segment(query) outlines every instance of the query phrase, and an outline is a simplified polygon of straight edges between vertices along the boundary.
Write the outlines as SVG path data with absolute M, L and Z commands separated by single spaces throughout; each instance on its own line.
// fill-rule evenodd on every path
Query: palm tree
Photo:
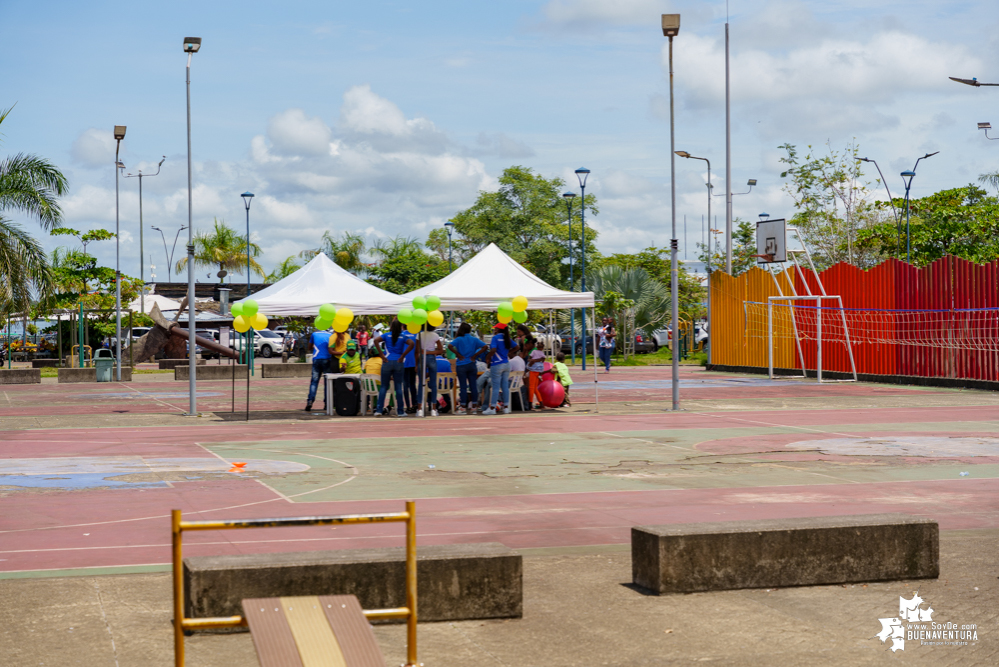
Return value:
M 295 256 L 291 256 L 282 261 L 266 278 L 266 282 L 273 283 L 291 275 L 301 267 L 295 260 Z
M 992 187 L 999 192 L 999 171 L 994 171 L 996 172 L 984 173 L 979 176 L 979 182 Z
M 423 246 L 416 238 L 399 236 L 391 239 L 376 241 L 371 250 L 373 254 L 378 256 L 384 261 L 388 261 L 412 254 L 424 254 Z
M 45 254 L 36 240 L 2 215 L 5 210 L 14 210 L 37 219 L 44 230 L 60 226 L 62 219 L 62 213 L 56 199 L 67 192 L 68 184 L 64 175 L 52 164 L 40 157 L 20 153 L 0 160 L 0 312 L 25 311 L 29 308 L 32 296 L 46 296 L 52 291 L 52 274 Z M 13 107 L 0 111 L 0 125 L 4 121 Z
M 247 264 L 247 239 L 240 235 L 223 221 L 215 218 L 213 231 L 209 232 L 198 232 L 194 237 L 195 254 L 194 258 L 196 267 L 218 267 L 220 273 L 224 271 L 233 272 L 241 275 Z M 249 242 L 249 263 L 251 270 L 262 277 L 266 276 L 264 270 L 253 258 L 261 255 L 261 249 L 257 244 Z M 186 257 L 177 262 L 176 270 L 179 274 L 187 264 Z M 220 277 L 220 284 L 225 279 Z
M 609 264 L 600 268 L 592 273 L 592 289 L 597 300 L 634 302 L 634 324 L 636 329 L 652 327 L 665 321 L 669 317 L 671 300 L 669 291 L 663 283 L 654 279 L 642 268 L 623 269 Z M 616 313 L 619 320 L 624 313 Z
M 365 271 L 366 266 L 360 258 L 366 249 L 365 237 L 345 231 L 341 237 L 334 236 L 327 230 L 322 237 L 320 247 L 300 252 L 300 257 L 310 260 L 322 252 L 342 268 L 356 275 Z

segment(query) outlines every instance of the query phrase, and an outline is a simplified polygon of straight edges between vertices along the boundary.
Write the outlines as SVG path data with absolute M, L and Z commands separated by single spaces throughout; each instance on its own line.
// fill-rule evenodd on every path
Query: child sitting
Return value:
M 360 374 L 362 371 L 362 362 L 361 355 L 359 352 L 358 343 L 352 340 L 346 343 L 345 353 L 340 359 L 340 372 L 350 374 Z
M 550 370 L 543 372 L 546 374 L 551 374 L 553 379 L 561 384 L 564 390 L 564 397 L 563 401 L 559 407 L 571 406 L 571 402 L 569 398 L 569 389 L 573 382 L 569 374 L 568 368 L 564 362 L 565 358 L 564 353 L 560 352 L 556 354 L 556 362 Z

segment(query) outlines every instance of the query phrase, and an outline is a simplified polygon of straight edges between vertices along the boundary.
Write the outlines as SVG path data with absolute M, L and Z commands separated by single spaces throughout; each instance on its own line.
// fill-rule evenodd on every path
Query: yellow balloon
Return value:
M 349 322 L 338 321 L 334 320 L 333 327 L 334 331 L 338 333 L 342 333 L 346 332 L 349 327 Z
M 502 323 L 508 323 L 512 321 L 512 316 L 508 316 L 498 315 L 498 321 Z
M 419 333 L 422 329 L 422 325 L 411 323 L 407 325 L 407 329 L 410 333 L 415 334 Z
M 243 315 L 235 317 L 233 324 L 233 328 L 240 333 L 244 333 L 249 330 L 250 326 L 250 322 Z
M 250 318 L 250 325 L 256 330 L 262 330 L 267 328 L 268 324 L 268 320 L 266 316 L 258 312 Z
M 528 299 L 523 296 L 518 296 L 513 298 L 511 302 L 513 307 L 513 312 L 523 312 L 527 309 L 528 305 Z
M 442 312 L 438 310 L 434 310 L 428 313 L 428 323 L 432 326 L 436 327 L 441 325 L 444 320 L 444 316 Z
M 353 320 L 354 316 L 352 312 L 349 308 L 341 308 L 336 311 L 334 321 L 338 319 L 345 320 L 349 324 Z

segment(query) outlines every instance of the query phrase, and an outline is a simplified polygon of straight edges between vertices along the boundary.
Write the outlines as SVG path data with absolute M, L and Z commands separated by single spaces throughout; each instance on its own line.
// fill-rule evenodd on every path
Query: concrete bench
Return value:
M 241 600 L 249 598 L 282 597 L 317 595 L 355 595 L 364 609 L 378 609 L 405 606 L 405 550 L 401 548 L 372 549 L 198 557 L 185 558 L 183 562 L 185 617 L 226 617 L 242 613 Z M 417 554 L 418 616 L 420 621 L 436 621 L 522 617 L 522 555 L 498 543 L 420 547 Z
M 189 359 L 185 358 L 183 359 L 162 359 L 158 360 L 158 366 L 160 370 L 174 370 L 180 366 L 189 366 Z M 206 360 L 197 358 L 196 363 L 199 367 L 206 365 Z
M 935 521 L 902 514 L 876 514 L 847 516 L 648 526 L 632 528 L 632 557 L 633 583 L 659 594 L 750 588 L 766 588 L 905 579 L 934 578 L 939 577 L 939 528 Z
M 196 372 L 196 378 L 199 380 L 231 380 L 234 374 L 237 379 L 241 378 L 245 380 L 247 376 L 248 368 L 247 364 L 224 364 L 220 365 L 212 365 L 198 366 Z M 188 381 L 190 377 L 190 369 L 189 363 L 184 365 L 178 365 L 174 368 L 175 380 L 180 381 Z
M 57 373 L 58 383 L 85 383 L 92 382 L 96 383 L 96 368 L 58 368 Z M 123 366 L 121 370 L 121 377 L 123 382 L 130 382 L 132 379 L 132 367 Z M 112 367 L 112 381 L 117 381 L 117 369 Z
M 59 359 L 47 358 L 37 358 L 32 360 L 32 368 L 36 369 L 52 367 L 58 367 L 62 364 Z
M 288 363 L 276 364 L 267 363 L 261 364 L 262 378 L 266 379 L 271 378 L 311 377 L 312 368 L 312 364 L 294 363 Z
M 13 384 L 41 384 L 41 370 L 33 368 L 31 369 L 0 369 L 0 385 Z

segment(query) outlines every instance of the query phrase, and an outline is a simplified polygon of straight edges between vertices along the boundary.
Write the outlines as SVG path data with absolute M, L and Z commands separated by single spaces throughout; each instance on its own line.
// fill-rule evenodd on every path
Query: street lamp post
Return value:
M 918 165 L 921 160 L 931 157 L 940 152 L 938 151 L 933 153 L 929 153 L 918 159 L 911 171 L 904 171 L 900 174 L 905 184 L 906 220 L 906 262 L 911 264 L 911 250 L 910 227 L 910 193 L 911 183 Z
M 586 168 L 580 168 L 575 171 L 581 190 L 581 292 L 585 293 L 586 289 L 585 252 L 585 186 L 590 170 Z M 582 355 L 582 370 L 586 371 L 586 308 L 581 308 L 581 333 Z M 596 358 L 597 350 L 595 348 L 593 352 L 595 356 L 594 364 L 596 364 Z
M 248 191 L 241 195 L 245 205 L 246 215 L 246 250 L 247 272 L 247 291 L 246 298 L 249 299 L 251 292 L 251 270 L 250 266 L 251 258 L 251 246 L 249 222 L 249 213 L 250 207 L 254 194 Z M 248 342 L 246 356 L 250 374 L 254 375 L 254 363 L 253 356 L 254 348 L 253 343 L 254 333 L 252 327 L 248 332 Z
M 130 178 L 135 177 L 139 178 L 140 239 L 140 281 L 142 285 L 140 292 L 140 309 L 145 315 L 144 304 L 145 283 L 144 276 L 144 246 L 142 190 L 142 178 L 147 177 L 156 176 L 160 174 L 161 167 L 167 156 L 163 156 L 157 167 L 157 172 L 153 174 L 144 174 L 139 169 L 137 174 L 126 174 L 124 178 Z
M 448 237 L 448 252 L 449 274 L 453 271 L 452 240 L 452 234 L 455 226 L 454 222 L 450 220 L 444 223 Z M 452 338 L 454 337 L 453 317 L 454 310 L 448 310 L 449 319 L 448 330 L 448 336 Z
M 711 179 L 711 165 L 710 160 L 706 158 L 693 156 L 688 151 L 675 151 L 675 154 L 681 157 L 689 159 L 702 160 L 706 162 L 707 166 L 707 190 L 708 194 L 707 205 L 708 226 L 710 229 L 711 221 L 711 202 L 713 185 Z M 710 264 L 710 250 L 706 248 L 708 252 L 709 262 Z
M 678 34 L 680 26 L 680 14 L 664 14 L 661 16 L 663 35 L 668 38 L 669 81 L 670 103 L 670 138 L 671 218 L 672 231 L 671 244 L 671 316 L 673 328 L 672 339 L 672 411 L 679 411 L 679 323 L 678 256 L 678 245 L 676 221 L 675 138 L 673 47 L 673 38 Z
M 999 140 L 999 137 L 988 137 L 988 130 L 993 129 L 990 122 L 980 122 L 976 124 L 980 130 L 984 130 L 986 138 L 990 140 Z
M 198 37 L 184 37 L 184 52 L 188 54 L 186 72 L 187 116 L 187 153 L 188 181 L 188 244 L 187 248 L 188 262 L 188 330 L 189 334 L 188 345 L 189 367 L 189 407 L 188 416 L 197 416 L 196 375 L 196 332 L 194 259 L 193 220 L 192 169 L 191 142 L 190 81 L 190 67 L 193 54 L 200 50 L 202 39 Z M 183 639 L 180 634 L 181 652 Z
M 884 177 L 876 160 L 867 158 L 858 158 L 858 160 L 862 162 L 873 163 L 878 171 L 881 181 L 884 185 L 889 198 L 889 202 L 894 217 L 896 221 L 896 226 L 897 252 L 899 248 L 899 241 L 901 234 L 901 222 L 897 211 L 894 205 L 888 184 Z
M 567 218 L 569 229 L 569 241 L 568 245 L 569 251 L 570 277 L 570 291 L 575 291 L 574 281 L 573 243 L 574 239 L 572 233 L 572 202 L 576 195 L 572 192 L 565 192 L 563 196 L 567 209 Z M 574 315 L 575 309 L 570 307 L 570 340 L 571 342 L 575 332 Z M 573 366 L 575 363 L 575 344 L 570 342 L 571 361 Z
M 115 173 L 116 179 L 116 230 L 115 234 L 116 242 L 116 270 L 115 274 L 116 290 L 116 345 L 115 349 L 116 363 L 116 380 L 121 383 L 121 295 L 120 282 L 121 278 L 120 265 L 120 233 L 119 210 L 119 175 L 124 166 L 119 159 L 120 142 L 126 135 L 126 126 L 116 126 L 114 128 L 114 137 L 116 141 Z M 82 351 L 82 346 L 78 349 Z
M 175 236 L 175 240 L 171 249 L 168 250 L 163 230 L 160 228 L 155 226 L 151 226 L 152 229 L 160 232 L 163 240 L 164 248 L 168 271 L 167 278 L 169 279 L 171 275 L 173 265 L 172 262 L 177 241 L 178 241 L 180 232 L 188 228 L 185 226 L 181 226 Z

